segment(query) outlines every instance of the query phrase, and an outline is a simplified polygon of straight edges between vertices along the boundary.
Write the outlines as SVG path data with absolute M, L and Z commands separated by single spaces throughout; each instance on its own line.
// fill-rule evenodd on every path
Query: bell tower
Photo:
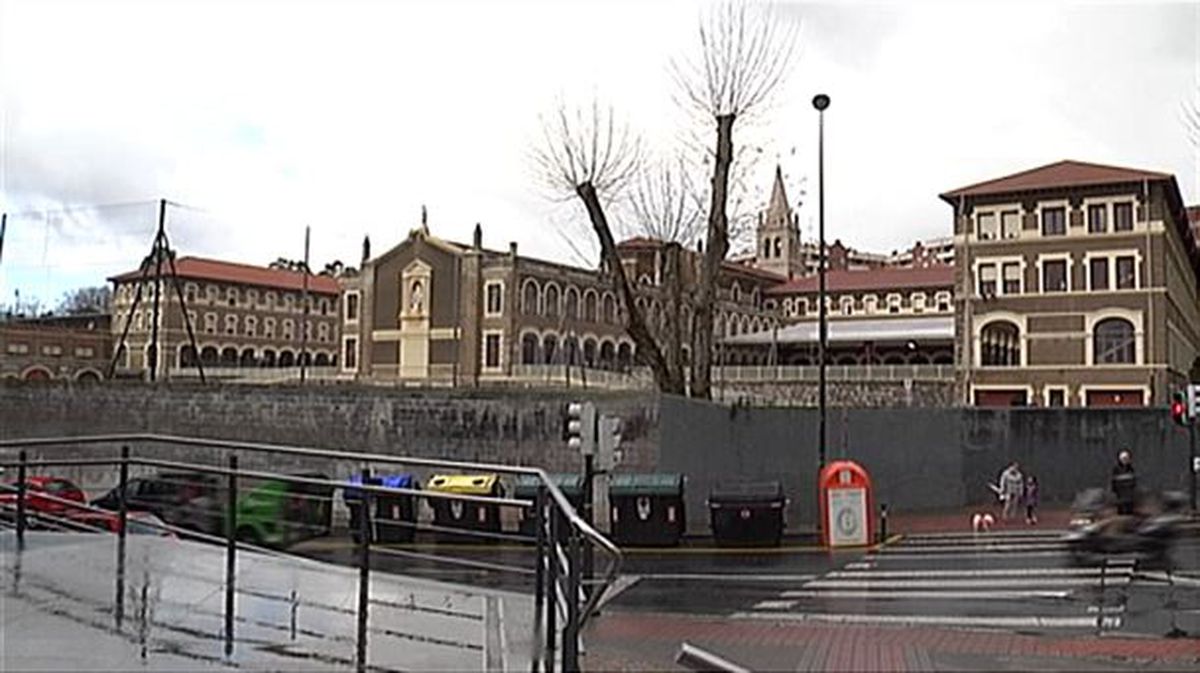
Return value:
M 800 242 L 798 220 L 788 203 L 780 166 L 777 165 L 770 199 L 766 211 L 759 213 L 757 228 L 757 245 L 755 267 L 789 277 L 803 275 L 805 268 Z

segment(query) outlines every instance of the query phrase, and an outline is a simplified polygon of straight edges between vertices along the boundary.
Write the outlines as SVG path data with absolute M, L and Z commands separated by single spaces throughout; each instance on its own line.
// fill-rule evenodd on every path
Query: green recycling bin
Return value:
M 720 546 L 778 546 L 781 542 L 784 526 L 784 511 L 786 502 L 781 483 L 777 481 L 759 482 L 736 482 L 719 484 L 711 492 L 708 502 L 714 539 Z
M 555 473 L 548 475 L 550 479 L 563 493 L 578 513 L 582 511 L 583 497 L 583 475 L 572 473 Z M 514 488 L 514 495 L 516 499 L 536 501 L 538 489 L 542 482 L 539 477 L 532 475 L 519 475 Z M 520 534 L 532 538 L 536 536 L 536 520 L 532 509 L 522 509 L 520 513 L 519 528 Z
M 610 496 L 612 535 L 614 542 L 623 546 L 677 546 L 685 532 L 686 522 L 684 503 L 684 478 L 682 474 L 668 473 L 627 473 L 610 475 Z

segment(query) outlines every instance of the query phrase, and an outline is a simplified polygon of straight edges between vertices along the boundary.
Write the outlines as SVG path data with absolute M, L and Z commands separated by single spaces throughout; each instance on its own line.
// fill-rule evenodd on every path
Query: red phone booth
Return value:
M 828 464 L 821 472 L 818 480 L 822 544 L 830 547 L 861 546 L 873 543 L 875 532 L 875 523 L 873 515 L 874 499 L 872 483 L 868 472 L 854 461 L 840 460 Z

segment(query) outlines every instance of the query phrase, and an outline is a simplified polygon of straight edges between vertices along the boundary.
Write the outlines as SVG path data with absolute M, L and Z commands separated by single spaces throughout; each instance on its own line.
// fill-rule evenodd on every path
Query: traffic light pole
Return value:
M 584 460 L 583 506 L 582 517 L 589 526 L 594 526 L 594 508 L 593 503 L 594 495 L 595 455 L 585 455 Z M 591 581 L 593 577 L 594 561 L 594 548 L 592 544 L 587 544 L 584 549 L 583 560 L 584 593 L 590 598 L 593 587 Z
M 1190 464 L 1188 465 L 1190 477 L 1190 508 L 1194 515 L 1197 510 L 1197 467 L 1196 420 L 1192 418 L 1192 422 L 1189 425 L 1189 434 Z

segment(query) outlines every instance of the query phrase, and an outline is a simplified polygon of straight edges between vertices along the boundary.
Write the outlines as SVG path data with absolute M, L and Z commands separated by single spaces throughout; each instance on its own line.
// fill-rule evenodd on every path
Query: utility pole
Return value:
M 5 236 L 7 220 L 7 213 L 0 213 L 0 260 L 2 260 L 3 254 L 3 247 Z
M 303 323 L 301 327 L 300 373 L 300 384 L 304 384 L 306 380 L 306 352 L 309 323 L 309 264 L 310 242 L 310 227 L 306 225 L 305 232 L 303 271 L 303 290 L 302 294 L 303 316 Z

